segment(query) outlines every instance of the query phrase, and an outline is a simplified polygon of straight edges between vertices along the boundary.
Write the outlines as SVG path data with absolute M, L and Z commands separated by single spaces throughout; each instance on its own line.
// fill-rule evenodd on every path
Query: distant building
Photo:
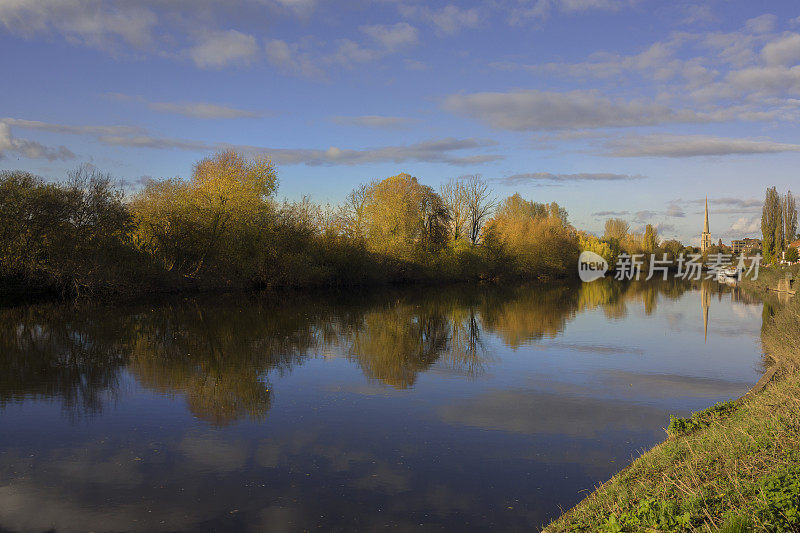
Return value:
M 744 238 L 746 239 L 734 240 L 732 242 L 732 252 L 737 255 L 741 254 L 750 255 L 753 251 L 761 249 L 762 243 L 760 239 L 750 238 Z
M 788 251 L 794 248 L 795 249 L 800 253 L 800 239 L 795 241 L 788 244 L 787 248 L 783 253 L 783 259 L 786 260 L 786 255 Z
M 708 202 L 706 197 L 704 229 L 701 238 L 701 253 L 705 254 L 712 245 L 711 234 L 710 235 L 709 223 Z

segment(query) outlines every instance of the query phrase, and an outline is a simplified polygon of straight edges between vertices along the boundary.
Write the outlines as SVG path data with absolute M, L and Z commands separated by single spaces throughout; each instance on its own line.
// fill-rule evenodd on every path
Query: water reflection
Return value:
M 346 357 L 355 362 L 367 377 L 398 389 L 413 387 L 417 377 L 437 363 L 455 373 L 475 377 L 486 370 L 488 353 L 481 336 L 493 333 L 512 349 L 557 336 L 578 311 L 600 308 L 609 320 L 627 317 L 629 304 L 642 302 L 645 315 L 654 313 L 659 298 L 677 299 L 694 285 L 677 282 L 639 282 L 624 284 L 603 280 L 578 286 L 523 286 L 510 289 L 459 287 L 434 292 L 391 292 L 342 300 L 340 295 L 293 295 L 281 300 L 255 297 L 198 298 L 147 306 L 126 307 L 49 305 L 0 309 L 0 404 L 36 397 L 57 397 L 70 412 L 88 414 L 102 410 L 103 400 L 119 386 L 119 372 L 126 367 L 141 386 L 161 393 L 183 397 L 193 415 L 219 426 L 242 418 L 261 420 L 269 410 L 272 392 L 269 378 L 272 373 L 283 373 L 319 354 Z M 704 326 L 707 337 L 709 299 L 712 291 L 720 295 L 736 289 L 708 282 L 700 284 Z
M 123 339 L 128 337 L 124 321 L 114 313 L 94 312 L 78 312 L 67 306 L 44 305 L 46 306 L 11 308 L 0 311 L 0 408 L 8 402 L 21 401 L 26 398 L 58 398 L 69 413 L 96 412 L 102 409 L 105 395 L 117 388 L 119 370 L 127 364 L 129 355 Z
M 661 439 L 670 413 L 681 413 L 741 394 L 757 377 L 758 350 L 744 340 L 757 341 L 762 306 L 726 286 L 669 281 L 627 283 L 603 280 L 577 286 L 464 287 L 341 293 L 198 297 L 128 305 L 44 305 L 0 309 L 0 489 L 0 529 L 123 530 L 374 528 L 418 528 L 421 523 L 444 529 L 533 529 L 624 465 L 631 455 Z M 704 328 L 701 309 L 715 307 Z

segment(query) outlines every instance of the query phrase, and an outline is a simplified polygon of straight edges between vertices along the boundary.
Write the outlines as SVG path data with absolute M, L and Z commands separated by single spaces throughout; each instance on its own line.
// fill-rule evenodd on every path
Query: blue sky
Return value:
M 195 160 L 226 146 L 271 156 L 280 173 L 280 195 L 294 200 L 306 194 L 318 202 L 338 202 L 358 183 L 405 171 L 433 186 L 463 174 L 480 174 L 491 180 L 498 198 L 517 192 L 532 200 L 560 202 L 578 228 L 599 232 L 606 217 L 620 215 L 637 228 L 653 222 L 663 235 L 698 244 L 704 196 L 709 196 L 713 239 L 757 235 L 761 201 L 767 186 L 800 191 L 800 133 L 796 125 L 800 108 L 800 7 L 796 2 L 607 0 L 494 0 L 480 3 L 401 0 L 229 0 L 0 0 L 0 169 L 25 169 L 54 180 L 85 161 L 123 180 L 132 191 L 147 177 L 188 176 Z

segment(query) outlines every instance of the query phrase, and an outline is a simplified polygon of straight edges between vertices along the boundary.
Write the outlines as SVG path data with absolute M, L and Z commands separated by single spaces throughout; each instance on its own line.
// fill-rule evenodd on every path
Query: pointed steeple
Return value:
M 709 319 L 710 297 L 710 291 L 708 285 L 704 283 L 705 284 L 701 284 L 701 288 L 700 292 L 702 313 L 703 315 L 704 337 L 704 342 L 707 343 L 708 323 Z
M 705 207 L 705 217 L 704 228 L 703 233 L 710 233 L 709 224 L 708 202 L 707 198 L 706 196 Z

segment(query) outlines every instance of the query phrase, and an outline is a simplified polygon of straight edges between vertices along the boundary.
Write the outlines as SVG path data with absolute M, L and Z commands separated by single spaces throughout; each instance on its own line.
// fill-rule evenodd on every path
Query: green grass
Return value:
M 769 353 L 768 363 L 779 365 L 781 370 L 763 390 L 734 402 L 724 402 L 686 418 L 672 418 L 666 441 L 647 452 L 576 506 L 544 529 L 549 532 L 578 531 L 631 532 L 640 531 L 723 531 L 728 533 L 743 531 L 800 531 L 800 371 L 800 299 L 796 299 L 767 318 L 762 331 L 763 348 Z
M 671 416 L 669 425 L 667 429 L 668 434 L 672 436 L 683 435 L 690 433 L 698 429 L 709 426 L 716 419 L 729 413 L 736 408 L 737 404 L 733 401 L 727 401 L 716 404 L 702 411 L 697 412 L 686 418 Z
M 770 265 L 768 266 L 762 266 L 759 270 L 759 274 L 756 280 L 749 279 L 745 277 L 740 283 L 742 287 L 748 290 L 759 291 L 764 291 L 768 289 L 776 289 L 779 280 L 783 279 L 787 273 L 791 273 L 794 277 L 796 285 L 800 284 L 800 265 L 794 265 L 790 266 L 782 265 Z

